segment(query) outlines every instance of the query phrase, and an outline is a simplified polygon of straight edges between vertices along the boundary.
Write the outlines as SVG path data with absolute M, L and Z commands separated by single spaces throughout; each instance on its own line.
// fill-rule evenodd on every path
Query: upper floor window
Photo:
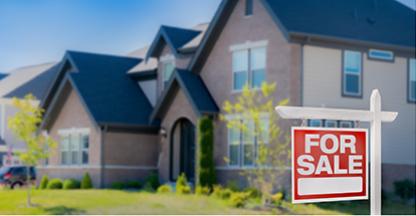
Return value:
M 249 16 L 253 14 L 253 0 L 246 0 L 245 3 L 245 16 Z
M 308 120 L 308 126 L 311 127 L 317 127 L 334 128 L 354 128 L 355 126 L 354 122 L 352 121 L 335 120 L 319 119 L 312 119 Z
M 72 165 L 89 164 L 89 129 L 69 129 L 67 130 L 60 130 L 59 133 L 61 138 L 60 142 L 61 164 L 64 165 Z
M 414 59 L 409 59 L 408 80 L 408 100 L 411 102 L 416 102 L 416 59 L 412 58 Z
M 343 87 L 342 91 L 343 95 L 348 96 L 361 97 L 362 95 L 362 57 L 360 52 L 356 51 L 354 51 L 346 50 L 345 52 L 344 50 L 343 61 L 343 74 L 342 78 L 343 82 Z
M 167 61 L 162 64 L 163 81 L 164 87 L 166 87 L 170 78 L 172 75 L 175 68 L 174 62 L 172 61 Z
M 265 72 L 266 64 L 266 47 L 256 47 L 250 48 L 241 49 L 233 51 L 233 59 L 232 63 L 233 75 L 233 91 L 239 91 L 243 89 L 244 85 L 248 84 L 252 88 L 260 88 L 266 77 L 266 70 Z
M 393 52 L 384 50 L 372 49 L 371 48 L 368 52 L 368 55 L 370 59 L 374 59 L 388 61 L 392 61 L 394 60 L 394 56 Z

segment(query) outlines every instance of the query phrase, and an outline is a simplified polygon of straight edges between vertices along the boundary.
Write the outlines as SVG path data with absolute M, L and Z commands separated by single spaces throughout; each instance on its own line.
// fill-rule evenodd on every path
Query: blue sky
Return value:
M 202 22 L 210 21 L 216 10 L 221 0 L 0 0 L 0 71 L 6 72 L 16 67 L 60 60 L 66 50 L 75 50 L 115 54 L 124 54 L 141 47 L 151 42 L 161 24 L 187 27 L 191 27 Z M 416 0 L 398 0 L 413 8 L 416 8 Z

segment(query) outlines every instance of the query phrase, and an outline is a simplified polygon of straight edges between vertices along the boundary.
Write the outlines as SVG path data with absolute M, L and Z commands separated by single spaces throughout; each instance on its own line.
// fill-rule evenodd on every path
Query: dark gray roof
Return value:
M 158 56 L 162 50 L 165 43 L 168 44 L 174 53 L 177 54 L 179 49 L 184 45 L 196 37 L 202 32 L 191 29 L 187 29 L 176 27 L 166 26 L 162 25 L 159 30 L 147 53 L 146 58 L 154 57 L 158 57 Z
M 416 15 L 415 11 L 394 0 L 292 0 L 288 1 L 278 0 L 263 0 L 266 6 L 289 33 L 297 33 L 333 37 L 343 39 L 372 42 L 408 47 L 415 47 L 415 23 Z
M 141 127 L 151 127 L 156 125 L 149 124 L 149 118 L 152 111 L 152 106 L 143 92 L 135 80 L 129 77 L 125 72 L 139 63 L 142 59 L 80 52 L 68 51 L 62 62 L 70 62 L 74 71 L 70 72 L 62 71 L 59 73 L 67 73 L 63 79 L 54 82 L 61 82 L 66 79 L 69 80 L 75 90 L 77 91 L 90 114 L 98 125 Z M 53 106 L 53 101 L 50 106 Z
M 46 95 L 47 91 L 49 87 L 52 83 L 53 79 L 56 75 L 59 69 L 60 64 L 58 63 L 38 75 L 26 83 L 22 85 L 10 92 L 5 95 L 5 97 L 10 98 L 15 97 L 22 98 L 28 94 L 30 93 L 34 95 L 37 99 L 42 100 Z
M 8 76 L 8 74 L 2 73 L 0 73 L 0 80 L 1 80 L 6 77 Z
M 177 91 L 178 87 L 182 89 L 189 100 L 195 111 L 198 115 L 207 114 L 214 114 L 219 112 L 219 109 L 213 98 L 209 92 L 205 84 L 200 76 L 190 71 L 184 70 L 176 69 L 169 82 L 169 83 L 155 107 L 151 119 L 159 117 L 159 116 L 174 99 L 174 95 Z

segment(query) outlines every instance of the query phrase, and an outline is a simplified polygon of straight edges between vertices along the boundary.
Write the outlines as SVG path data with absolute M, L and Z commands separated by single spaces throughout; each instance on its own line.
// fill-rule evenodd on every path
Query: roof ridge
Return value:
M 97 53 L 85 51 L 67 50 L 66 53 L 69 53 L 67 54 L 71 55 L 71 53 L 76 54 L 83 54 L 88 55 L 101 56 L 106 57 L 119 58 L 139 60 L 143 60 L 143 59 L 135 57 L 134 57 L 123 55 L 110 54 L 104 53 Z
M 169 28 L 179 30 L 188 31 L 199 32 L 199 33 L 202 31 L 194 29 L 190 28 L 181 27 L 173 26 L 165 25 L 161 25 L 161 28 Z
M 59 62 L 53 61 L 49 61 L 51 62 L 47 62 L 35 64 L 28 65 L 17 67 L 13 69 L 9 70 L 10 71 L 10 72 L 5 72 L 0 72 L 1 73 L 12 74 L 10 73 L 11 72 L 33 67 L 38 67 L 48 65 L 52 65 L 52 66 L 57 63 Z

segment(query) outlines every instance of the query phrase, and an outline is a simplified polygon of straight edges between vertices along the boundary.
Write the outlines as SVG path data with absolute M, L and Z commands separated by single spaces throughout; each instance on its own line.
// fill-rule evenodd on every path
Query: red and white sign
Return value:
M 299 203 L 349 200 L 368 199 L 368 164 L 367 129 L 348 129 L 326 128 L 298 127 L 292 127 L 292 203 Z

